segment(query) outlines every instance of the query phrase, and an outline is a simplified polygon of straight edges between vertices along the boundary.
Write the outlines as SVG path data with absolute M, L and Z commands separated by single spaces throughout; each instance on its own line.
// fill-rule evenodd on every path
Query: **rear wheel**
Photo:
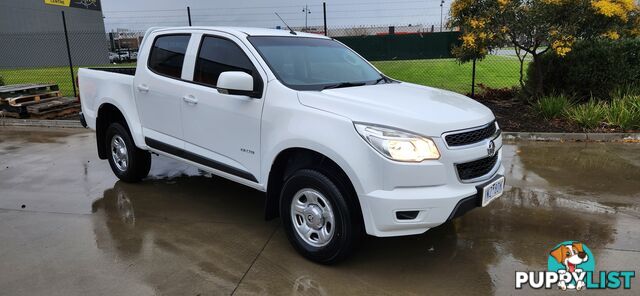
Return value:
M 305 257 L 318 263 L 329 264 L 335 263 L 346 258 L 356 248 L 363 234 L 358 210 L 354 205 L 353 198 L 347 189 L 339 182 L 335 182 L 319 171 L 311 169 L 300 169 L 292 174 L 285 183 L 281 194 L 280 211 L 286 233 L 289 240 L 297 251 Z
M 148 175 L 151 163 L 151 156 L 149 152 L 136 147 L 130 134 L 126 128 L 120 122 L 115 122 L 108 127 L 106 133 L 106 149 L 108 152 L 108 159 L 113 172 L 121 180 L 127 182 L 138 182 Z

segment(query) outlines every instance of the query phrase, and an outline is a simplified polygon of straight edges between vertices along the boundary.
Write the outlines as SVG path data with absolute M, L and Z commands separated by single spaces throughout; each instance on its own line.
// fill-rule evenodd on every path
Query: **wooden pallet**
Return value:
M 41 99 L 40 102 L 36 102 L 32 101 L 23 103 L 21 106 L 17 107 L 6 104 L 0 104 L 0 109 L 5 117 L 22 118 L 54 119 L 55 119 L 72 115 L 80 111 L 80 104 L 76 98 L 70 97 L 50 97 L 52 98 Z
M 48 92 L 59 91 L 59 88 L 57 84 L 36 84 L 32 83 L 30 84 L 16 84 L 12 85 L 0 86 L 0 99 L 11 98 L 21 96 L 31 95 L 39 93 L 44 93 Z
M 58 97 L 58 98 L 53 99 L 46 102 L 41 103 L 37 104 L 33 104 L 26 107 L 27 112 L 32 115 L 40 115 L 45 114 L 51 111 L 55 111 L 63 109 L 70 106 L 75 106 L 79 105 L 76 98 L 65 97 L 67 98 Z
M 27 115 L 26 108 L 18 107 L 14 107 L 2 102 L 0 102 L 0 111 L 4 112 L 4 115 L 7 116 L 17 118 L 23 118 L 27 117 Z
M 0 110 L 0 120 L 3 118 L 23 118 L 20 113 L 7 111 L 5 110 Z
M 74 104 L 76 105 L 66 106 L 55 110 L 51 110 L 38 114 L 30 114 L 30 118 L 35 119 L 55 119 L 64 118 L 73 115 L 77 114 L 80 110 L 80 105 L 78 104 Z
M 52 92 L 47 92 L 28 95 L 24 95 L 5 99 L 7 103 L 11 106 L 15 107 L 19 107 L 26 106 L 39 103 L 44 99 L 57 98 L 61 97 L 61 91 L 50 91 Z
M 37 102 L 33 101 L 21 103 L 21 107 L 26 109 L 26 107 L 31 105 L 43 103 L 49 102 L 55 100 L 60 99 L 60 96 L 55 96 L 57 97 L 43 98 L 39 100 L 41 101 Z

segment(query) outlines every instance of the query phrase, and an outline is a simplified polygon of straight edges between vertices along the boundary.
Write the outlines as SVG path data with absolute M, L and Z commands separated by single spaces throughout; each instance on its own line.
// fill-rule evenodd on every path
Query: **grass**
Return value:
M 405 81 L 449 90 L 461 93 L 467 93 L 471 91 L 472 62 L 460 64 L 454 59 L 434 59 L 430 60 L 409 60 L 377 61 L 373 63 L 379 70 L 393 78 Z M 476 84 L 483 84 L 489 87 L 496 88 L 510 87 L 519 85 L 519 63 L 516 58 L 505 56 L 488 56 L 483 60 L 476 63 Z M 29 83 L 57 83 L 65 96 L 73 96 L 73 88 L 68 67 L 51 67 L 46 68 L 0 69 L 0 74 L 4 79 L 6 84 Z M 77 73 L 77 67 L 73 70 Z
M 608 107 L 606 111 L 606 119 L 608 123 L 619 127 L 625 130 L 640 128 L 640 95 L 626 95 L 619 97 L 613 97 L 610 103 L 608 103 Z
M 605 120 L 608 107 L 606 103 L 591 99 L 590 101 L 584 104 L 580 104 L 572 107 L 567 110 L 567 114 L 568 118 L 572 120 L 582 127 L 588 129 L 592 129 L 597 127 Z
M 0 76 L 6 85 L 12 84 L 33 83 L 53 83 L 58 84 L 59 88 L 64 96 L 73 96 L 73 86 L 69 68 L 68 66 L 64 67 L 27 68 L 13 69 L 0 69 Z M 107 64 L 102 67 L 118 67 L 131 66 L 136 64 L 121 64 L 117 65 Z M 74 67 L 74 76 L 77 77 L 78 67 Z M 81 66 L 84 67 L 92 67 L 90 66 Z
M 623 85 L 616 88 L 610 93 L 610 97 L 615 99 L 616 98 L 622 98 L 626 96 L 640 96 L 640 83 L 637 83 L 633 84 Z
M 408 82 L 441 88 L 461 93 L 466 93 L 471 92 L 472 77 L 472 63 L 459 64 L 455 59 L 433 59 L 431 60 L 415 60 L 381 61 L 372 62 L 379 70 L 393 78 Z M 476 63 L 476 85 L 481 83 L 488 87 L 497 88 L 511 87 L 519 85 L 519 63 L 517 59 L 513 57 L 503 56 L 487 56 L 485 59 Z
M 607 98 L 596 98 L 592 97 L 588 102 L 580 104 L 575 104 L 572 97 L 565 95 L 553 95 L 542 97 L 533 103 L 533 109 L 546 120 L 560 118 L 564 118 L 573 122 L 585 130 L 591 130 L 601 128 L 609 129 L 613 128 L 617 128 L 622 131 L 637 131 L 640 127 L 640 84 L 635 85 L 629 85 L 616 88 Z
M 564 114 L 572 104 L 570 99 L 567 96 L 561 95 L 544 96 L 534 103 L 533 108 L 541 115 L 546 119 L 550 119 L 559 118 L 564 115 Z

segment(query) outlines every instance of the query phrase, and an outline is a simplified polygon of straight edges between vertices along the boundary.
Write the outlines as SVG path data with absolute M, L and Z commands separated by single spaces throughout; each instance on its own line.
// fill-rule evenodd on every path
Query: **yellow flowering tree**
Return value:
M 625 27 L 622 29 L 625 35 L 636 38 L 640 37 L 640 7 L 636 6 L 629 14 L 628 18 L 630 19 L 628 21 Z
M 520 62 L 520 85 L 524 86 L 523 75 L 524 64 L 530 56 L 535 64 L 539 56 L 549 51 L 561 57 L 568 54 L 577 39 L 609 38 L 613 40 L 628 36 L 640 36 L 640 20 L 638 7 L 633 0 L 454 0 L 451 7 L 449 26 L 461 29 L 461 44 L 453 48 L 453 54 L 462 62 L 483 58 L 494 48 L 513 47 Z M 544 75 L 544 73 L 534 73 L 534 75 Z
M 451 10 L 452 17 L 448 26 L 459 27 L 462 33 L 460 45 L 453 48 L 453 53 L 462 63 L 476 59 L 482 59 L 492 49 L 496 46 L 496 41 L 495 22 L 492 18 L 493 11 L 485 7 L 484 3 L 473 0 L 457 0 L 452 3 Z M 503 2 L 509 0 L 499 0 Z

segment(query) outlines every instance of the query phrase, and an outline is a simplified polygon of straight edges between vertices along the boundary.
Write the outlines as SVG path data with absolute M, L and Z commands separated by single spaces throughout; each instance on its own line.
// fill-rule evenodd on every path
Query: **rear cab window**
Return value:
M 189 34 L 173 34 L 169 35 L 160 35 L 155 39 L 151 49 L 148 61 L 148 68 L 155 73 L 161 75 L 177 79 L 181 79 L 182 70 L 186 53 L 191 35 Z

